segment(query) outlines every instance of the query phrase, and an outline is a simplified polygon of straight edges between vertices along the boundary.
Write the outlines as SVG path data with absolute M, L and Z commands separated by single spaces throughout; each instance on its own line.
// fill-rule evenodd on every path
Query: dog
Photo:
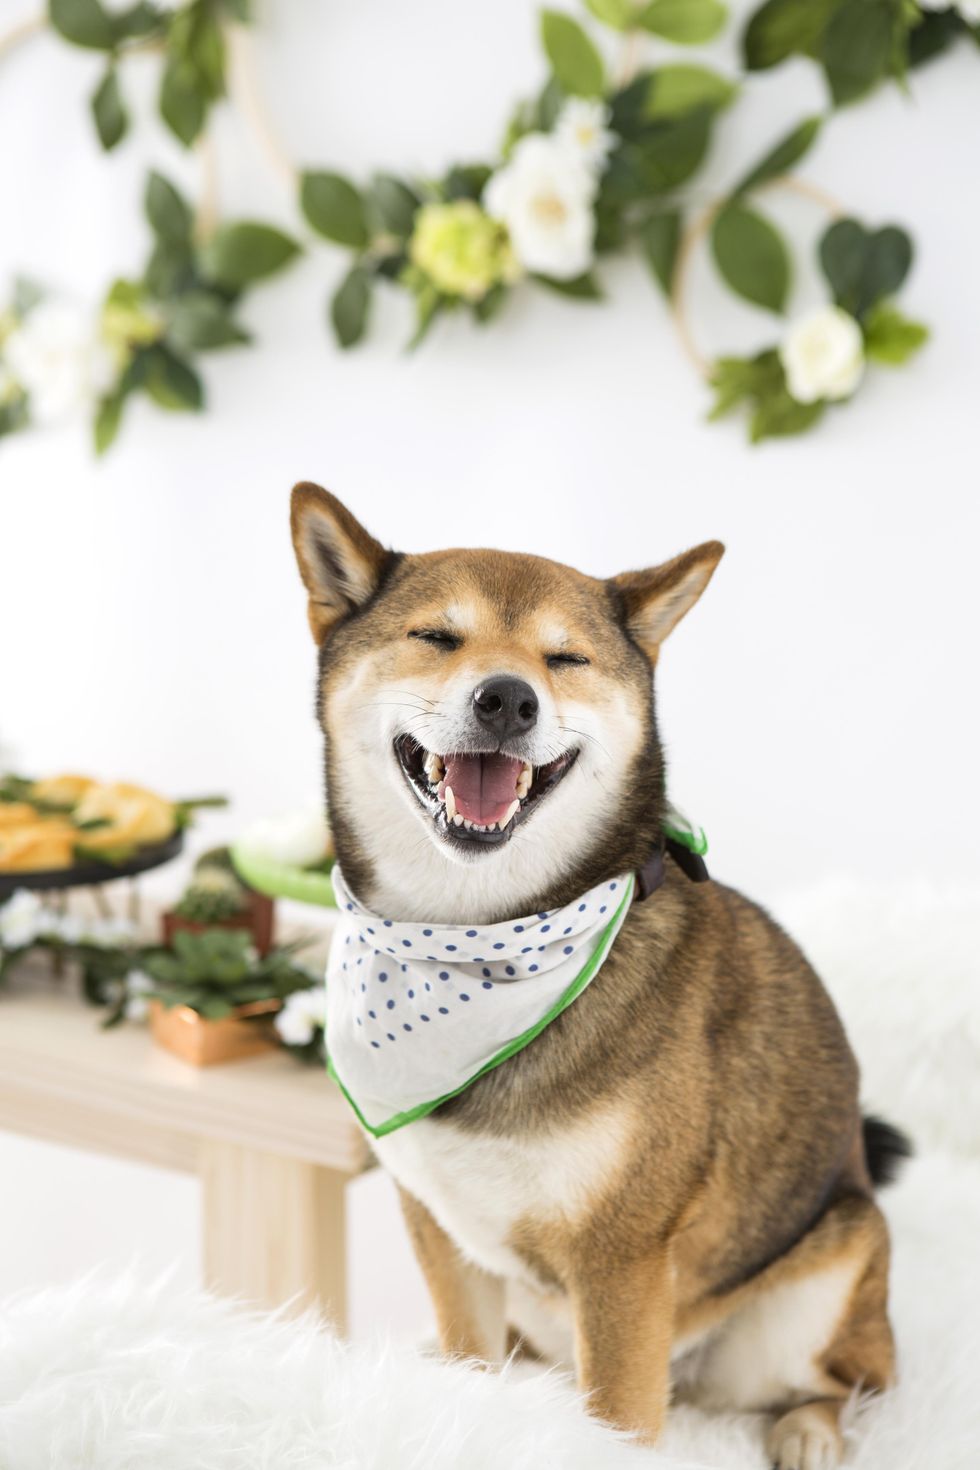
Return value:
M 403 555 L 385 549 L 331 493 L 305 482 L 292 491 L 292 535 L 318 653 L 317 716 L 324 735 L 327 800 L 338 858 L 355 921 L 481 927 L 569 911 L 620 875 L 643 874 L 595 977 L 523 1047 L 400 1126 L 372 1131 L 378 1160 L 394 1176 L 446 1353 L 500 1363 L 516 1328 L 530 1350 L 561 1360 L 570 1354 L 592 1413 L 651 1444 L 661 1431 L 671 1394 L 708 1406 L 771 1413 L 768 1452 L 778 1470 L 828 1470 L 842 1455 L 841 1409 L 856 1390 L 884 1390 L 894 1379 L 894 1348 L 887 1307 L 890 1237 L 874 1194 L 908 1148 L 901 1134 L 859 1111 L 857 1066 L 830 998 L 797 946 L 760 907 L 718 882 L 691 882 L 677 845 L 664 849 L 665 767 L 652 694 L 662 642 L 703 593 L 725 549 L 712 540 L 653 568 L 599 580 L 543 558 L 479 549 Z M 390 1030 L 387 1062 L 392 1078 L 413 1039 Z M 389 953 L 372 928 L 359 931 L 367 957 Z M 458 1033 L 479 1045 L 479 1026 Z

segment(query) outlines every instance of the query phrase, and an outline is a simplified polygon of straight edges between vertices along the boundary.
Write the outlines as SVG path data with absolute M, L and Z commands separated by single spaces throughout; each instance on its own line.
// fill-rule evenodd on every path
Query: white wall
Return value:
M 452 321 L 410 360 L 400 350 L 408 325 L 402 301 L 385 300 L 368 346 L 342 357 L 325 335 L 323 301 L 343 266 L 343 252 L 313 242 L 301 268 L 257 294 L 247 312 L 262 349 L 211 357 L 206 370 L 212 411 L 197 421 L 134 405 L 121 442 L 104 464 L 89 458 L 82 429 L 0 445 L 0 737 L 23 769 L 90 768 L 149 780 L 174 793 L 228 790 L 241 817 L 310 798 L 319 782 L 318 738 L 310 715 L 313 663 L 286 531 L 286 492 L 296 477 L 317 477 L 344 495 L 377 535 L 406 550 L 474 542 L 543 552 L 601 574 L 657 560 L 709 535 L 725 538 L 730 552 L 714 585 L 662 661 L 661 706 L 677 795 L 710 829 L 717 872 L 763 897 L 840 865 L 887 873 L 978 866 L 974 831 L 977 334 L 980 318 L 976 242 L 980 211 L 968 143 L 980 122 L 977 56 L 966 49 L 916 77 L 912 100 L 892 89 L 832 125 L 803 172 L 872 221 L 907 221 L 922 250 L 904 302 L 935 325 L 935 342 L 911 370 L 878 370 L 857 403 L 809 438 L 750 450 L 739 425 L 705 426 L 706 394 L 681 357 L 664 307 L 635 261 L 604 268 L 610 301 L 599 309 L 528 293 L 487 332 Z M 421 170 L 492 148 L 511 98 L 540 77 L 533 4 L 520 0 L 459 7 L 446 0 L 320 6 L 277 0 L 260 30 L 262 86 L 295 158 L 364 173 L 374 166 Z M 142 260 L 147 236 L 136 209 L 148 163 L 195 181 L 195 168 L 151 121 L 152 61 L 134 62 L 146 115 L 136 137 L 107 161 L 97 151 L 84 109 L 100 63 L 44 37 L 3 62 L 0 159 L 0 281 L 17 268 L 84 296 Z M 711 178 L 723 180 L 822 99 L 815 71 L 802 63 L 752 83 L 717 147 Z M 232 112 L 220 120 L 220 186 L 229 210 L 298 224 L 291 202 Z M 716 291 L 695 315 L 702 343 L 718 349 L 765 340 L 771 325 Z M 816 238 L 816 212 L 773 199 L 772 206 L 802 240 Z

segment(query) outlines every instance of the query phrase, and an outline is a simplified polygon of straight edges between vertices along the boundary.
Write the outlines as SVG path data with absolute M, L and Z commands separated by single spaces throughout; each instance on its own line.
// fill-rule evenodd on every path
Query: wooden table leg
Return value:
M 198 1170 L 203 1192 L 204 1266 L 206 1286 L 220 1294 L 240 1296 L 251 1302 L 276 1307 L 294 1298 L 297 1312 L 311 1305 L 319 1307 L 340 1333 L 346 1330 L 346 1279 L 345 1174 L 321 1166 L 229 1143 L 201 1140 Z

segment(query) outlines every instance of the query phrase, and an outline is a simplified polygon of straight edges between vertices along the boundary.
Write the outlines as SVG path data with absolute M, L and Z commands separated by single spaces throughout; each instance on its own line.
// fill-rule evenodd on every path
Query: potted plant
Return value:
M 275 948 L 262 957 L 243 930 L 211 927 L 197 934 L 182 929 L 174 934 L 172 948 L 144 952 L 141 963 L 148 982 L 143 990 L 149 1005 L 151 1029 L 155 1040 L 194 1065 L 207 1065 L 243 1058 L 277 1044 L 268 1023 L 289 995 L 313 985 L 315 977 L 292 960 L 298 945 Z
M 242 929 L 250 935 L 261 956 L 272 949 L 274 925 L 274 901 L 243 883 L 234 870 L 228 848 L 218 848 L 205 853 L 197 862 L 190 882 L 176 906 L 162 914 L 163 945 L 170 947 L 177 932 L 201 933 L 208 928 Z

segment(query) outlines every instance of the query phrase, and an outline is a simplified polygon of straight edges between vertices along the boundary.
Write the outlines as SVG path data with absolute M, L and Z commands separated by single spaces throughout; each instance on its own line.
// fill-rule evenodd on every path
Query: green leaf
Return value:
M 115 66 L 111 62 L 91 100 L 91 107 L 98 135 L 103 148 L 108 152 L 119 143 L 126 133 L 128 121 Z
M 868 252 L 861 280 L 856 312 L 859 317 L 884 298 L 895 294 L 903 283 L 911 267 L 913 256 L 912 240 L 905 231 L 896 226 L 886 226 L 871 235 Z
M 709 420 L 716 420 L 744 401 L 752 401 L 779 391 L 785 384 L 785 378 L 777 350 L 771 349 L 750 358 L 726 357 L 718 359 L 713 365 L 710 382 L 716 393 L 716 398 L 709 415 Z
M 136 4 L 124 11 L 114 12 L 112 18 L 118 41 L 144 38 L 158 31 L 162 34 L 166 27 L 166 16 L 145 0 L 139 0 Z
M 166 347 L 158 345 L 146 352 L 146 373 L 144 386 L 149 394 L 158 405 L 172 411 L 198 411 L 203 407 L 204 397 L 201 380 L 190 365 Z
M 480 200 L 484 189 L 493 171 L 485 165 L 457 165 L 450 168 L 442 184 L 442 192 L 447 202 L 462 199 L 470 199 L 476 202 Z
M 659 68 L 652 74 L 644 114 L 650 120 L 679 117 L 695 109 L 704 108 L 720 110 L 729 105 L 738 92 L 737 85 L 717 73 L 702 67 L 681 64 Z
M 420 200 L 413 190 L 397 178 L 384 174 L 376 174 L 372 183 L 370 199 L 384 230 L 403 240 L 412 233 L 415 214 L 420 204 Z
M 167 340 L 179 353 L 210 350 L 247 343 L 250 339 L 248 334 L 234 321 L 226 301 L 221 297 L 203 290 L 187 292 L 177 300 L 167 331 Z
M 930 335 L 927 327 L 906 317 L 891 304 L 882 301 L 867 314 L 863 324 L 865 352 L 869 358 L 889 365 L 901 365 L 921 349 Z
M 554 126 L 567 98 L 566 93 L 556 76 L 551 76 L 539 95 L 534 106 L 533 126 L 542 131 L 550 131 Z
M 674 210 L 654 215 L 641 226 L 640 236 L 645 255 L 656 278 L 667 296 L 671 296 L 677 253 L 681 237 L 682 218 L 679 211 Z
M 116 44 L 117 38 L 116 28 L 111 17 L 97 0 L 49 0 L 48 13 L 51 25 L 67 40 L 78 46 L 100 50 L 112 50 Z
M 742 38 L 743 53 L 747 70 L 766 69 L 776 65 L 793 55 L 812 55 L 816 52 L 831 17 L 840 5 L 852 0 L 768 0 L 751 17 Z
M 364 201 L 358 190 L 343 176 L 328 171 L 304 172 L 301 182 L 301 207 L 308 221 L 317 232 L 331 241 L 355 248 L 364 247 L 369 237 Z
M 542 274 L 534 273 L 532 279 L 556 293 L 569 298 L 580 300 L 597 301 L 602 299 L 602 290 L 592 273 L 587 273 L 573 279 L 559 279 Z
M 174 186 L 158 172 L 151 171 L 147 180 L 144 201 L 145 211 L 150 225 L 158 239 L 174 245 L 185 245 L 190 241 L 193 227 L 193 215 L 190 207 Z
M 612 156 L 602 183 L 602 200 L 628 203 L 671 191 L 691 177 L 699 168 L 706 154 L 711 130 L 711 114 L 703 109 L 679 118 L 652 125 L 633 142 L 620 146 Z
M 195 273 L 192 249 L 189 244 L 174 244 L 161 239 L 152 252 L 145 270 L 143 280 L 148 291 L 159 300 L 164 301 L 179 294 L 193 283 Z
M 44 299 L 45 292 L 37 283 L 24 276 L 15 276 L 13 284 L 11 303 L 14 312 L 19 318 L 25 315 Z
M 757 405 L 750 419 L 749 434 L 751 443 L 758 443 L 766 438 L 794 436 L 805 432 L 821 419 L 826 409 L 826 403 L 822 400 L 807 404 L 801 404 L 791 397 L 787 389 L 782 390 L 762 399 Z
M 430 286 L 426 286 L 415 293 L 416 313 L 416 324 L 414 333 L 407 345 L 406 351 L 415 351 L 428 334 L 440 312 L 444 308 L 445 302 L 436 289 Z
M 733 191 L 734 196 L 746 193 L 763 183 L 787 173 L 811 148 L 821 130 L 823 119 L 819 116 L 814 116 L 799 124 L 755 165 L 739 182 Z
M 574 19 L 560 11 L 546 10 L 541 13 L 541 34 L 544 48 L 555 76 L 563 89 L 571 95 L 593 97 L 601 95 L 604 85 L 604 66 L 601 56 L 584 30 Z
M 249 23 L 252 18 L 252 11 L 251 0 L 221 0 L 225 11 L 234 19 L 243 24 Z
M 784 310 L 790 282 L 790 264 L 786 248 L 781 236 L 771 224 L 760 215 L 739 204 L 731 204 L 724 208 L 716 218 L 712 231 L 712 250 L 718 268 L 728 285 L 737 293 L 752 303 L 778 313 Z
M 833 291 L 836 303 L 848 310 L 855 312 L 869 241 L 868 233 L 858 220 L 847 218 L 835 222 L 825 231 L 819 246 L 819 258 L 825 276 Z
M 371 297 L 371 285 L 368 273 L 361 266 L 355 266 L 345 277 L 331 300 L 330 312 L 336 338 L 341 347 L 346 349 L 357 343 L 363 336 L 366 329 Z
M 186 146 L 190 146 L 201 132 L 206 114 L 207 100 L 195 69 L 182 59 L 171 59 L 166 65 L 162 80 L 159 104 L 161 116 L 174 135 Z
M 103 455 L 116 439 L 120 428 L 126 395 L 125 390 L 118 389 L 100 399 L 97 409 L 93 429 L 95 453 L 99 456 Z
M 786 386 L 784 371 L 777 350 L 769 349 L 751 358 L 722 358 L 714 364 L 711 381 L 716 393 L 716 399 L 708 418 L 717 420 L 743 402 L 750 406 L 749 437 L 754 444 L 765 438 L 790 435 L 802 433 L 818 421 L 825 409 L 825 403 L 801 404 L 792 399 Z
M 832 16 L 823 39 L 821 53 L 834 103 L 841 106 L 862 97 L 891 70 L 897 21 L 901 16 L 894 0 L 847 0 Z
M 475 319 L 481 324 L 486 324 L 495 318 L 503 308 L 510 293 L 504 285 L 498 283 L 487 292 L 485 296 L 474 302 L 472 308 Z
M 921 66 L 944 52 L 969 29 L 957 11 L 950 9 L 943 11 L 928 11 L 915 23 L 908 36 L 908 64 L 911 69 Z
M 586 7 L 596 19 L 618 31 L 628 30 L 633 23 L 636 11 L 636 7 L 632 0 L 585 0 Z
M 819 249 L 820 263 L 838 304 L 859 318 L 880 300 L 895 293 L 901 286 L 910 268 L 913 256 L 912 241 L 905 231 L 896 226 L 886 226 L 872 235 L 855 219 L 843 219 L 831 225 L 822 238 Z
M 191 19 L 186 47 L 186 55 L 196 70 L 200 85 L 208 100 L 215 100 L 223 95 L 225 88 L 225 72 L 226 54 L 224 38 L 221 27 L 206 7 L 191 6 L 179 13 L 178 20 L 185 16 Z
M 701 44 L 712 40 L 723 28 L 727 19 L 727 7 L 719 0 L 654 0 L 637 15 L 636 24 L 648 31 L 678 44 Z
M 233 290 L 240 290 L 255 281 L 273 275 L 291 262 L 300 251 L 299 245 L 281 231 L 265 224 L 253 222 L 241 222 L 222 226 L 201 253 L 202 266 L 206 276 L 221 286 Z

